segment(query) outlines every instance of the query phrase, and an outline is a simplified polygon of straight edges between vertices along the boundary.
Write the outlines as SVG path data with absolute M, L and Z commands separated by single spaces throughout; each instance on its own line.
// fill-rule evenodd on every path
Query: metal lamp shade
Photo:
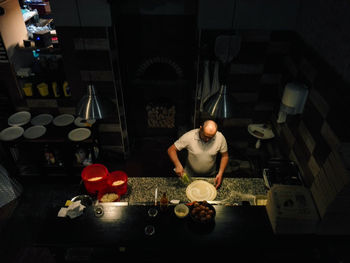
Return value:
M 208 100 L 204 103 L 203 108 L 204 111 L 209 113 L 211 117 L 220 119 L 231 118 L 234 116 L 235 110 L 235 102 L 234 98 L 227 93 L 226 89 L 226 85 L 222 85 L 220 89 L 221 90 L 215 93 L 215 94 L 208 98 Z
M 106 117 L 111 111 L 112 110 L 111 103 L 101 99 L 101 98 L 96 95 L 96 92 L 94 87 L 92 84 L 88 85 L 88 91 L 87 95 L 84 95 L 77 105 L 76 112 L 77 116 L 87 120 L 90 119 L 102 119 Z

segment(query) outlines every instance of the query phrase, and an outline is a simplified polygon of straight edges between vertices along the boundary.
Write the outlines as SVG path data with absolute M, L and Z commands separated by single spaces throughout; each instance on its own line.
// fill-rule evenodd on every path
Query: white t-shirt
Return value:
M 215 135 L 210 141 L 206 142 L 202 141 L 199 136 L 199 129 L 193 129 L 180 137 L 174 144 L 178 151 L 186 148 L 188 151 L 188 158 L 187 162 L 192 170 L 197 173 L 202 174 L 206 174 L 214 171 L 215 167 L 216 157 L 218 152 L 223 153 L 228 151 L 226 140 L 222 133 L 218 131 Z

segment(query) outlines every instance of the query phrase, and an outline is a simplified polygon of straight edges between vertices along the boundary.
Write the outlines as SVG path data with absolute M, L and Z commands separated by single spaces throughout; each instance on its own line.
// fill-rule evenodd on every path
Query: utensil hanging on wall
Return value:
M 232 118 L 236 112 L 235 107 L 236 103 L 234 98 L 230 95 L 227 89 L 227 78 L 229 74 L 229 67 L 230 63 L 234 57 L 236 57 L 240 49 L 241 38 L 239 36 L 231 35 L 221 35 L 216 38 L 215 47 L 215 54 L 220 61 L 223 65 L 223 69 L 219 73 L 220 90 L 211 95 L 208 100 L 207 99 L 203 106 L 203 111 L 207 112 L 214 118 L 223 119 L 228 118 Z M 216 70 L 219 71 L 219 66 Z
M 210 93 L 211 97 L 213 95 L 220 90 L 220 86 L 219 73 L 219 61 L 215 61 L 215 63 L 213 77 L 211 88 L 211 95 Z
M 219 75 L 223 76 L 220 79 L 220 84 L 223 84 L 222 82 L 227 80 L 227 76 L 229 72 L 229 64 L 238 54 L 240 50 L 241 44 L 241 37 L 236 35 L 220 35 L 216 38 L 215 45 L 215 54 L 218 59 L 222 62 L 223 66 L 222 74 Z M 225 79 L 222 78 L 225 77 Z
M 200 107 L 200 111 L 203 111 L 203 105 L 206 100 L 211 96 L 210 82 L 209 67 L 209 61 L 207 60 L 205 61 L 204 62 L 204 72 L 202 85 L 201 102 Z

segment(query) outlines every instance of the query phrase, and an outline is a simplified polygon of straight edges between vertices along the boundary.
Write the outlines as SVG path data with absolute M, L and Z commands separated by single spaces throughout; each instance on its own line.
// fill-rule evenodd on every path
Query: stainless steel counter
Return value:
M 158 202 L 162 192 L 166 192 L 169 200 L 180 200 L 180 202 L 188 202 L 189 200 L 186 195 L 186 186 L 179 178 L 175 177 L 128 177 L 128 190 L 126 194 L 121 197 L 121 202 L 127 202 L 131 205 L 147 204 L 154 203 L 154 198 L 155 190 L 158 186 Z M 264 185 L 264 182 L 262 178 L 224 178 L 221 186 L 218 190 L 216 199 L 214 200 L 216 204 L 231 205 L 241 205 L 243 201 L 248 201 L 251 205 L 255 205 L 255 196 L 260 195 L 266 195 L 267 191 Z M 198 179 L 208 181 L 209 183 L 213 183 L 214 178 L 193 178 L 194 180 Z

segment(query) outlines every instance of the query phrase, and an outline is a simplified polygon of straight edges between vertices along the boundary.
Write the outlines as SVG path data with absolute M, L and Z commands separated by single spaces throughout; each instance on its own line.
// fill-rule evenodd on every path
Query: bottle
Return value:
M 64 95 L 65 97 L 69 97 L 71 96 L 71 92 L 70 87 L 67 81 L 64 81 L 63 85 L 63 89 Z
M 166 195 L 166 192 L 163 192 L 162 196 L 160 200 L 160 210 L 163 211 L 167 210 L 168 204 L 168 199 Z
M 57 82 L 52 82 L 52 88 L 55 99 L 56 98 L 60 97 L 60 92 L 57 85 Z

